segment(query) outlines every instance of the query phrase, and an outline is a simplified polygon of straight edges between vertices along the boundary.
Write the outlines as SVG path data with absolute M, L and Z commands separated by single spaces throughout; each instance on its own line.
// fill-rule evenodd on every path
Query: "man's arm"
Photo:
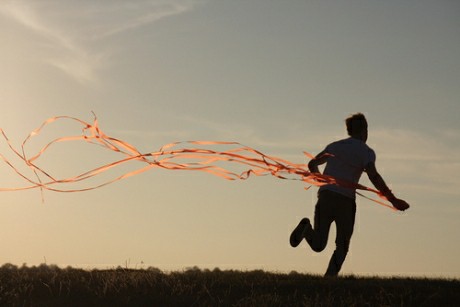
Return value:
M 326 163 L 329 156 L 324 150 L 317 155 L 308 163 L 308 167 L 311 173 L 320 173 L 318 166 L 323 164 Z
M 409 208 L 409 205 L 403 200 L 396 198 L 385 182 L 382 177 L 378 172 L 375 166 L 375 163 L 371 162 L 366 166 L 366 172 L 370 180 L 377 190 L 379 190 L 392 204 L 397 210 L 403 211 Z

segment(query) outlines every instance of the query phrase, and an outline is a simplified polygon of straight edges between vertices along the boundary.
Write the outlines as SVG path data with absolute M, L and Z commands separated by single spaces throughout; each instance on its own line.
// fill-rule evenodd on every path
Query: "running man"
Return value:
M 313 228 L 308 218 L 303 218 L 290 236 L 290 243 L 292 247 L 296 247 L 305 239 L 314 252 L 321 252 L 326 247 L 330 228 L 332 222 L 336 222 L 336 248 L 330 260 L 325 276 L 337 276 L 346 257 L 354 227 L 356 210 L 355 193 L 356 188 L 352 188 L 332 184 L 319 187 L 318 200 L 315 207 L 314 224 Z M 330 144 L 307 164 L 311 173 L 320 173 L 318 166 L 326 163 L 324 174 L 348 182 L 357 184 L 363 172 L 366 172 L 371 182 L 392 204 L 397 209 L 403 211 L 410 207 L 404 200 L 396 198 L 378 172 L 375 165 L 376 157 L 375 153 L 366 143 L 368 135 L 368 126 L 365 116 L 360 113 L 352 115 L 345 120 L 349 137 Z

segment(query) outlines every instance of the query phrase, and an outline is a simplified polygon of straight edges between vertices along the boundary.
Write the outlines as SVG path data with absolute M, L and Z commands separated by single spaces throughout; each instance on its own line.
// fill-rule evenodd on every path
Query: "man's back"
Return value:
M 362 141 L 351 137 L 328 144 L 324 152 L 329 155 L 325 169 L 324 174 L 352 183 L 357 183 L 366 167 L 370 162 L 374 163 L 376 158 L 374 151 Z M 320 188 L 320 190 L 331 190 L 351 198 L 355 198 L 355 190 L 353 189 L 335 185 L 327 185 Z

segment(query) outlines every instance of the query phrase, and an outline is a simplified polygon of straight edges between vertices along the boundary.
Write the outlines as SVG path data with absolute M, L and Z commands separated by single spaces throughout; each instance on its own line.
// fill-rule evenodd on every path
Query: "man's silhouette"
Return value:
M 302 219 L 290 236 L 290 243 L 292 247 L 297 247 L 304 238 L 312 249 L 318 253 L 326 248 L 331 223 L 336 222 L 336 248 L 331 258 L 325 276 L 337 276 L 341 268 L 347 254 L 354 226 L 356 209 L 354 184 L 357 184 L 363 172 L 366 172 L 371 182 L 392 204 L 397 209 L 403 211 L 410 207 L 406 202 L 395 197 L 381 176 L 377 171 L 375 166 L 376 154 L 366 143 L 368 134 L 366 117 L 362 113 L 356 113 L 346 119 L 347 131 L 350 137 L 331 143 L 307 164 L 311 173 L 319 173 L 318 166 L 327 163 L 323 173 L 338 179 L 343 182 L 352 183 L 350 186 L 330 184 L 319 187 L 318 200 L 315 208 L 314 227 L 312 227 L 309 218 Z

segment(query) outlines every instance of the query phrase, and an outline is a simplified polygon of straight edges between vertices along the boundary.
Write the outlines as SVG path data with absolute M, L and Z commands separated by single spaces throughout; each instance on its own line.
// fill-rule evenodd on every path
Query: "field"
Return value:
M 397 278 L 364 278 L 353 276 L 347 276 L 339 278 L 327 278 L 293 272 L 289 274 L 272 273 L 263 271 L 203 270 L 193 268 L 178 272 L 165 273 L 156 268 L 142 269 L 133 269 L 121 268 L 106 270 L 85 270 L 68 267 L 63 269 L 53 265 L 41 265 L 37 267 L 19 267 L 6 263 L 0 269 L 0 306 L 460 306 L 460 280 Z

